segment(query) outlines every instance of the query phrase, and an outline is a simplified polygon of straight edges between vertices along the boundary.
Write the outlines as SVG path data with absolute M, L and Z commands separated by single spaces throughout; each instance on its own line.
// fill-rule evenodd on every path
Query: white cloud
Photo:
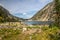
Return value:
M 27 15 L 27 13 L 23 13 L 23 15 Z
M 20 14 L 25 17 L 22 18 L 26 17 L 30 17 L 32 16 L 28 13 L 27 12 L 31 11 L 29 10 L 35 11 L 33 10 L 37 10 L 37 11 L 44 7 L 49 1 L 50 3 L 50 0 L 15 0 L 11 1 L 13 0 L 6 1 L 2 0 L 1 2 L 0 0 L 0 3 L 3 3 L 1 4 L 0 5 L 4 4 L 4 7 L 8 9 L 9 10 L 11 14 L 18 14 L 18 16 L 20 16 L 19 13 Z M 34 14 L 32 13 L 31 13 L 32 15 Z M 8 5 L 8 6 L 7 7 L 7 5 Z
M 3 6 L 4 8 L 4 5 L 0 3 L 0 6 Z
M 0 5 L 2 5 L 1 2 Z
M 47 1 L 45 0 L 40 0 L 43 1 Z
M 42 3 L 53 1 L 51 0 L 37 0 Z
M 44 2 L 48 0 L 46 0 L 36 0 L 39 2 Z

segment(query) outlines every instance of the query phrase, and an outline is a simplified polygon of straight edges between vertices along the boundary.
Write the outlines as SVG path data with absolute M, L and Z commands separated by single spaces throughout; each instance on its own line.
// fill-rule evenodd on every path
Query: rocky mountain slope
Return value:
M 0 22 L 9 22 L 20 21 L 24 19 L 20 18 L 14 16 L 9 13 L 9 11 L 0 5 Z
M 53 20 L 53 15 L 54 17 L 53 13 L 54 9 L 54 2 L 50 2 L 52 3 L 47 4 L 44 8 L 37 12 L 31 19 L 32 20 L 44 21 Z

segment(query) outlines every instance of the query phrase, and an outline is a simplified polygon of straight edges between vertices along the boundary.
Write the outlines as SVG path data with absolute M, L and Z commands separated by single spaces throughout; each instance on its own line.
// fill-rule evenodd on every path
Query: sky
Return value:
M 9 11 L 12 15 L 22 18 L 27 19 L 32 17 L 33 16 L 46 5 L 50 2 L 52 2 L 52 0 L 0 0 L 0 5 L 1 5 Z

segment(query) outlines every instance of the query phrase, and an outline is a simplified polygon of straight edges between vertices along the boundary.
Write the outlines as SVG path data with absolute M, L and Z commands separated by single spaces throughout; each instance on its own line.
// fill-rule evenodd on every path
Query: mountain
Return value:
M 0 22 L 14 22 L 24 20 L 21 18 L 19 18 L 10 14 L 9 11 L 0 5 Z
M 31 10 L 33 11 L 29 11 L 24 13 L 17 12 L 19 13 L 15 13 L 12 15 L 14 15 L 21 18 L 26 19 L 28 19 L 32 17 L 36 12 L 36 10 Z
M 53 16 L 54 8 L 54 2 L 50 2 L 52 3 L 47 4 L 44 8 L 38 11 L 31 19 L 32 20 L 44 21 L 53 20 L 53 18 L 54 14 Z

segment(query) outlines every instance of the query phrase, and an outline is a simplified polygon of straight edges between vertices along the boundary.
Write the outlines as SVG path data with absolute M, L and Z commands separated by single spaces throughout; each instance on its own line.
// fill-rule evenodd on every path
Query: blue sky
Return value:
M 35 13 L 36 15 L 36 11 L 37 12 L 41 9 L 47 4 L 53 0 L 0 0 L 0 5 L 1 5 L 6 8 L 6 9 L 10 11 L 10 13 L 18 17 L 25 18 L 31 18 Z

